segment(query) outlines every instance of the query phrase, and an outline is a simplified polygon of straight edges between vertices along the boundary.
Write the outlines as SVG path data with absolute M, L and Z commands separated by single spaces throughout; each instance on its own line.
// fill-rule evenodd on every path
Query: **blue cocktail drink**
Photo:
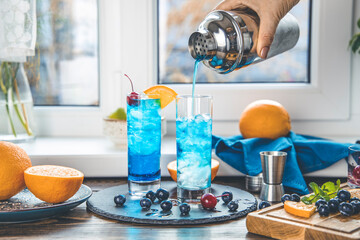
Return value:
M 138 95 L 135 100 L 129 95 L 127 107 L 127 123 L 128 145 L 128 181 L 130 194 L 135 195 L 140 195 L 149 190 L 156 190 L 160 185 L 160 160 L 161 138 L 161 117 L 160 98 L 150 98 L 145 95 Z
M 201 195 L 209 191 L 211 184 L 211 164 L 212 142 L 212 98 L 207 96 L 195 96 L 194 97 L 190 96 L 179 96 L 177 99 L 176 137 L 177 147 L 177 178 L 178 198 L 182 201 L 190 201 L 199 199 Z

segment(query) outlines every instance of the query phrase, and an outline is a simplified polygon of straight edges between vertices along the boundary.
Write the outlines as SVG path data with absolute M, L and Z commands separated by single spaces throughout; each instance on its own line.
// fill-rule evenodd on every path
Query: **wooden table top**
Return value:
M 157 239 L 177 240 L 188 239 L 218 239 L 268 239 L 268 238 L 253 234 L 248 232 L 246 228 L 246 217 L 235 220 L 215 224 L 197 225 L 175 226 L 162 226 L 126 223 L 107 219 L 94 214 L 86 209 L 86 204 L 84 203 L 64 214 L 52 218 L 34 222 L 10 224 L 0 224 L 0 238 L 3 239 L 137 239 Z M 84 184 L 88 185 L 95 192 L 99 191 L 103 189 L 121 184 L 125 184 L 127 180 L 123 178 L 117 179 L 85 179 Z M 214 183 L 223 184 L 244 189 L 245 181 L 243 177 L 224 177 L 215 179 Z M 320 183 L 324 182 L 328 180 L 334 181 L 334 179 L 316 179 L 305 179 L 310 182 L 315 180 Z

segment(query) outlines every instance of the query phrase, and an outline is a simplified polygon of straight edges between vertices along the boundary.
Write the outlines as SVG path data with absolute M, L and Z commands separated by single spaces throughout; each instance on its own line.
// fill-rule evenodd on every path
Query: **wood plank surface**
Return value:
M 279 239 L 317 239 L 321 240 L 334 239 L 360 239 L 360 214 L 355 215 L 348 217 L 343 216 L 339 213 L 330 214 L 328 217 L 320 217 L 320 215 L 316 213 L 309 218 L 298 217 L 288 213 L 284 210 L 282 202 L 265 209 L 250 213 L 247 217 L 246 224 L 249 232 L 255 233 Z
M 52 218 L 34 222 L 10 224 L 0 224 L 0 238 L 3 239 L 135 239 L 154 239 L 159 240 L 163 239 L 170 240 L 205 239 L 207 240 L 212 239 L 216 240 L 225 239 L 269 239 L 269 238 L 247 232 L 246 219 L 242 218 L 217 224 L 212 224 L 192 226 L 191 225 L 183 226 L 162 226 L 138 224 L 130 224 L 111 220 L 100 217 L 86 210 L 86 203 L 81 205 L 70 211 L 62 215 Z M 126 179 L 85 179 L 84 183 L 92 188 L 94 192 L 110 187 L 126 183 Z M 245 181 L 243 177 L 226 177 L 215 179 L 214 183 L 223 184 L 244 189 Z M 330 179 L 315 179 L 320 183 Z M 314 179 L 306 179 L 312 182 Z M 169 178 L 164 179 L 169 181 Z

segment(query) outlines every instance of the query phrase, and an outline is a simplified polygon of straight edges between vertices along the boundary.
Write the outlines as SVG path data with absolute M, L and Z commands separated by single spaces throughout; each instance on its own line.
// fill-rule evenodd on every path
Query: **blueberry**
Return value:
M 357 201 L 355 200 L 360 201 L 360 199 L 356 197 L 354 197 L 349 200 L 350 204 L 352 201 Z
M 345 216 L 350 216 L 354 214 L 354 208 L 352 204 L 346 202 L 342 202 L 341 204 L 340 202 L 339 209 L 340 213 Z
M 222 193 L 222 197 L 221 197 L 225 204 L 229 203 L 233 198 L 233 196 L 232 192 L 227 191 Z
M 316 201 L 315 205 L 318 209 L 320 206 L 321 205 L 327 205 L 327 203 L 324 199 L 320 199 Z
M 155 192 L 154 192 L 151 190 L 147 192 L 145 196 L 145 197 L 149 199 L 153 202 L 155 201 L 156 197 Z
M 149 210 L 152 204 L 151 200 L 147 198 L 142 198 L 140 201 L 140 206 L 145 210 Z
M 190 208 L 191 209 L 189 204 L 185 203 L 182 203 L 179 207 L 179 209 L 182 215 L 186 215 L 190 212 Z
M 167 200 L 162 201 L 160 204 L 160 208 L 161 206 L 162 210 L 166 212 L 171 210 L 172 206 L 173 206 L 171 201 Z
M 235 202 L 235 201 L 231 201 L 227 204 L 227 208 L 228 207 L 230 211 L 236 211 L 237 210 L 239 206 L 238 203 Z
M 332 198 L 338 201 L 340 205 L 341 202 L 344 202 L 336 196 L 335 198 Z
M 341 190 L 337 193 L 337 196 L 341 201 L 346 202 L 344 201 L 349 201 L 351 197 L 351 195 L 349 191 L 343 189 Z
M 340 202 L 338 198 L 332 198 L 334 199 L 330 199 L 328 203 L 329 209 L 331 213 L 334 213 L 338 211 Z
M 157 198 L 161 201 L 166 200 L 169 198 L 169 192 L 166 190 L 161 188 L 157 190 L 155 194 Z
M 300 196 L 299 195 L 294 193 L 295 194 L 291 194 L 291 201 L 296 202 L 300 202 Z
M 318 208 L 318 212 L 320 216 L 324 216 L 325 217 L 329 216 L 330 212 L 329 206 L 327 205 L 321 204 Z
M 284 203 L 286 201 L 291 201 L 291 196 L 288 194 L 284 194 L 281 198 L 281 202 Z
M 271 206 L 271 204 L 267 201 L 261 201 L 259 204 L 259 209 L 261 209 Z
M 354 210 L 354 214 L 358 214 L 360 211 L 360 201 L 358 200 L 354 200 L 349 203 L 353 206 Z
M 123 206 L 126 201 L 126 197 L 123 195 L 119 195 L 114 197 L 114 201 L 117 207 L 118 206 Z

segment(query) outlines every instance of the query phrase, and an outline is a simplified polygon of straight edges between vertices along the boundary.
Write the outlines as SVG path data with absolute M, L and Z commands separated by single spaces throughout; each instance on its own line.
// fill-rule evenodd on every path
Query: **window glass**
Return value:
M 98 52 L 98 8 L 96 0 L 37 0 L 37 7 L 38 30 L 37 45 L 37 54 L 27 62 L 26 67 L 35 105 L 58 105 L 62 106 L 67 105 L 75 106 L 98 105 L 99 101 Z
M 159 16 L 158 20 L 159 28 L 159 82 L 164 84 L 173 83 L 191 83 L 194 69 L 194 60 L 190 55 L 188 51 L 188 43 L 189 37 L 197 28 L 200 23 L 206 16 L 220 1 L 218 0 L 159 0 Z M 204 66 L 200 66 L 198 70 L 197 82 L 204 83 L 231 83 L 254 82 L 309 82 L 309 75 L 310 38 L 309 34 L 310 24 L 310 8 L 311 2 L 308 0 L 303 0 L 290 11 L 297 18 L 300 28 L 300 37 L 296 46 L 292 49 L 275 57 L 247 68 L 243 68 L 238 71 L 223 75 L 218 74 Z

